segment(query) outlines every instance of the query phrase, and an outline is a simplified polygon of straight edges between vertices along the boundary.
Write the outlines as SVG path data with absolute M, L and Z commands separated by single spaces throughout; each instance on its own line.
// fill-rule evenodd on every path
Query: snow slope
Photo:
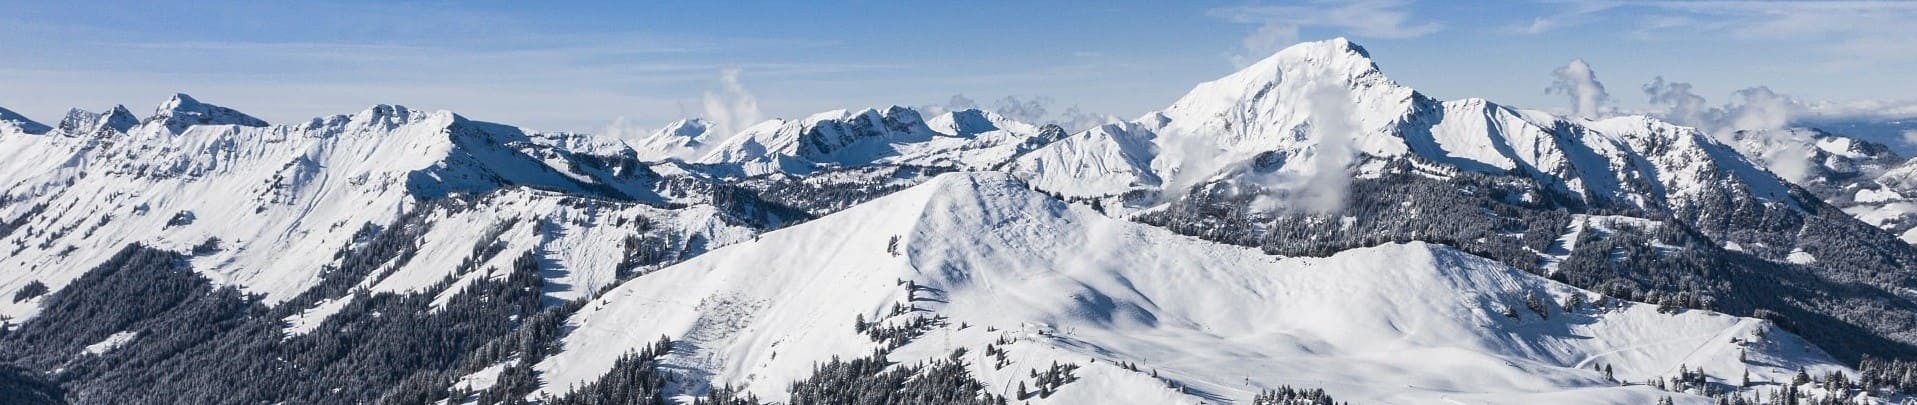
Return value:
M 1322 387 L 1339 399 L 1359 403 L 1649 403 L 1669 392 L 1605 381 L 1592 367 L 1607 364 L 1626 382 L 1673 375 L 1680 366 L 1703 369 L 1717 382 L 1733 381 L 1749 369 L 1756 381 L 1778 381 L 1803 366 L 1815 371 L 1840 368 L 1819 351 L 1759 320 L 1695 311 L 1664 315 L 1648 305 L 1627 303 L 1566 309 L 1559 304 L 1574 296 L 1597 303 L 1597 295 L 1441 246 L 1415 243 L 1356 249 L 1325 258 L 1277 258 L 1246 248 L 1211 243 L 1116 219 L 1047 197 L 1003 173 L 946 174 L 919 186 L 804 224 L 766 234 L 623 283 L 573 316 L 561 351 L 535 366 L 551 394 L 604 375 L 617 355 L 668 336 L 678 341 L 667 367 L 742 387 L 764 399 L 781 400 L 787 383 L 810 374 L 814 362 L 867 355 L 877 345 L 853 329 L 855 316 L 892 326 L 913 317 L 944 316 L 946 322 L 889 355 L 894 362 L 931 359 L 965 347 L 972 373 L 1001 393 L 1054 362 L 1078 364 L 1078 378 L 1041 403 L 1190 403 L 1246 400 L 1260 389 L 1283 385 Z M 997 369 L 982 348 L 1003 338 L 1010 365 Z M 891 306 L 907 303 L 921 311 L 889 316 Z M 1526 308 L 1527 296 L 1544 303 L 1543 315 Z

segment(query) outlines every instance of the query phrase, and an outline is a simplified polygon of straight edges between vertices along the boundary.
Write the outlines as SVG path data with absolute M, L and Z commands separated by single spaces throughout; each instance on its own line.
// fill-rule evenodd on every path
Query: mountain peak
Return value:
M 70 135 L 88 135 L 101 136 L 116 133 L 124 133 L 139 124 L 139 120 L 126 108 L 122 105 L 116 105 L 104 113 L 96 113 L 76 108 L 70 110 L 57 126 L 60 132 Z
M 1385 93 L 1406 93 L 1378 95 L 1393 99 L 1409 97 L 1410 91 L 1386 79 L 1364 48 L 1342 37 L 1293 45 L 1227 76 L 1200 84 L 1164 112 L 1171 121 L 1201 121 L 1219 118 L 1227 114 L 1254 115 L 1262 112 L 1306 105 L 1305 97 L 1321 89 L 1332 88 L 1348 89 L 1353 92 L 1370 89 Z M 1232 111 L 1249 106 L 1259 108 L 1251 111 Z M 1354 94 L 1355 101 L 1363 102 L 1366 96 Z
M 1149 121 L 1154 132 L 1165 139 L 1158 141 L 1203 146 L 1205 150 L 1184 150 L 1193 156 L 1210 156 L 1222 151 L 1225 161 L 1240 160 L 1274 150 L 1302 150 L 1321 140 L 1329 129 L 1349 138 L 1356 151 L 1376 155 L 1394 155 L 1402 149 L 1401 143 L 1389 138 L 1392 126 L 1417 110 L 1420 98 L 1415 91 L 1391 81 L 1370 58 L 1366 49 L 1343 38 L 1295 44 L 1227 76 L 1200 84 Z M 1157 170 L 1184 171 L 1168 165 L 1178 165 L 1183 159 L 1170 159 L 1152 163 Z
M 379 104 L 368 108 L 352 116 L 351 121 L 372 124 L 378 124 L 390 126 L 394 126 L 417 120 L 427 115 L 410 109 L 404 106 L 396 105 Z
M 177 93 L 156 108 L 154 114 L 143 122 L 160 122 L 173 133 L 180 133 L 190 127 L 200 125 L 232 125 L 256 127 L 263 127 L 268 125 L 265 121 L 226 107 L 204 103 L 186 94 Z
M 908 130 L 913 126 L 924 123 L 924 119 L 916 109 L 894 105 L 883 108 L 868 108 L 855 112 L 838 111 L 837 116 L 827 116 L 831 113 L 814 115 L 813 118 L 825 118 L 820 121 L 831 120 L 858 122 L 861 117 L 872 117 L 877 119 L 872 123 L 877 123 L 896 130 Z
M 163 111 L 174 110 L 190 106 L 203 105 L 199 101 L 188 95 L 183 93 L 175 93 L 165 102 L 160 105 L 156 111 L 156 115 Z
M 1368 59 L 1370 58 L 1369 52 L 1361 45 L 1351 41 L 1344 37 L 1336 37 L 1324 40 L 1303 42 L 1289 46 L 1279 51 L 1278 55 L 1289 51 L 1294 52 L 1307 52 L 1323 54 L 1349 54 Z
M 1354 77 L 1369 73 L 1376 73 L 1378 69 L 1365 48 L 1341 37 L 1327 40 L 1306 42 L 1289 46 L 1227 77 L 1289 79 L 1282 76 L 1283 71 L 1290 71 L 1294 76 L 1300 73 L 1342 73 Z M 1269 76 L 1273 73 L 1280 73 L 1280 76 Z
M 642 160 L 659 160 L 670 158 L 693 159 L 716 137 L 710 133 L 716 129 L 709 121 L 701 118 L 688 118 L 674 121 L 640 139 L 628 143 Z
M 674 121 L 668 124 L 657 131 L 655 136 L 666 135 L 683 138 L 697 138 L 707 134 L 711 126 L 707 120 L 700 118 L 689 118 Z
M 938 132 L 948 135 L 966 137 L 1002 129 L 999 124 L 1004 118 L 992 113 L 976 109 L 967 109 L 948 112 L 932 118 L 927 121 L 928 126 Z

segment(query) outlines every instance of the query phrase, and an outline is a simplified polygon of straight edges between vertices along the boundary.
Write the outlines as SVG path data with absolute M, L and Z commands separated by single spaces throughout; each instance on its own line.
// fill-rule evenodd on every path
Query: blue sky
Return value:
M 281 123 L 356 111 L 378 102 L 456 111 L 473 118 L 554 130 L 601 132 L 623 116 L 622 128 L 654 128 L 678 117 L 709 115 L 704 99 L 750 97 L 760 117 L 794 117 L 834 108 L 941 104 L 959 94 L 990 107 L 1006 96 L 1039 101 L 1053 117 L 1071 107 L 1129 118 L 1165 106 L 1193 86 L 1292 42 L 1346 36 L 1366 46 L 1389 77 L 1439 98 L 1483 97 L 1511 105 L 1557 110 L 1570 108 L 1565 96 L 1546 94 L 1554 69 L 1577 57 L 1589 61 L 1618 109 L 1650 110 L 1641 86 L 1657 76 L 1690 84 L 1713 105 L 1727 102 L 1734 90 L 1762 85 L 1803 102 L 1838 101 L 1846 112 L 1910 109 L 1917 85 L 1909 76 L 1917 64 L 1917 2 L 1400 1 L 1165 2 L 1161 1 L 1059 2 L 630 2 L 554 5 L 525 2 L 0 2 L 0 105 L 46 122 L 73 106 L 97 110 L 121 103 L 141 112 L 179 91 Z M 737 69 L 736 82 L 721 80 L 727 69 Z

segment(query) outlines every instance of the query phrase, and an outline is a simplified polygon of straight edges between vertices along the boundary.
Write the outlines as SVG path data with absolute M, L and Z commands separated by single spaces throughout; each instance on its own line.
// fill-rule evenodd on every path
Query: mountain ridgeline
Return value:
M 1297 45 L 1194 90 L 1164 110 L 1074 133 L 974 109 L 929 115 L 904 107 L 832 111 L 721 133 L 701 119 L 679 121 L 638 141 L 540 131 L 389 105 L 297 123 L 271 124 L 236 110 L 176 94 L 143 119 L 121 105 L 100 113 L 75 109 L 52 126 L 0 108 L 0 382 L 7 403 L 992 403 L 1229 402 L 1748 403 L 1779 398 L 1881 402 L 1905 398 L 1917 347 L 1917 167 L 1879 145 L 1808 128 L 1722 140 L 1650 117 L 1566 118 L 1477 99 L 1439 101 L 1389 80 L 1361 46 L 1338 39 Z M 1771 172 L 1776 147 L 1808 149 L 1812 171 L 1788 181 Z

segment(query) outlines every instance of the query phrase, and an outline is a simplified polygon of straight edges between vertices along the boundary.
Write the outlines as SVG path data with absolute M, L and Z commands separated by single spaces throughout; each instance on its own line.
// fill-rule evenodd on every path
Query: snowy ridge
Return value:
M 536 365 L 551 394 L 604 375 L 616 355 L 669 335 L 679 345 L 665 361 L 673 368 L 743 387 L 762 398 L 780 400 L 787 382 L 809 375 L 813 362 L 864 355 L 877 345 L 853 329 L 854 318 L 897 323 L 887 309 L 906 303 L 923 310 L 898 317 L 943 316 L 946 322 L 890 354 L 891 360 L 908 362 L 945 356 L 951 349 L 966 348 L 971 371 L 995 391 L 1008 391 L 1031 370 L 1057 362 L 1079 365 L 1079 379 L 1040 403 L 1190 403 L 1246 400 L 1259 389 L 1287 385 L 1322 386 L 1339 399 L 1357 402 L 1578 403 L 1648 402 L 1673 393 L 1606 381 L 1590 367 L 1605 364 L 1628 382 L 1673 374 L 1680 365 L 1702 369 L 1716 381 L 1732 381 L 1748 368 L 1757 381 L 1779 381 L 1803 366 L 1816 371 L 1842 369 L 1821 352 L 1761 321 L 1700 311 L 1664 315 L 1648 305 L 1625 303 L 1564 309 L 1571 297 L 1598 303 L 1599 296 L 1440 246 L 1412 243 L 1353 250 L 1317 260 L 1274 258 L 1250 249 L 1208 243 L 1100 215 L 1044 196 L 1003 174 L 947 174 L 917 187 L 813 221 L 719 250 L 625 283 L 573 315 L 561 352 Z M 1006 337 L 1010 363 L 998 369 L 982 346 Z M 1526 308 L 1527 296 L 1545 304 L 1541 314 Z M 1119 367 L 1119 362 L 1136 363 L 1142 372 Z M 1166 380 L 1190 388 L 1173 391 Z
M 13 111 L 4 108 L 0 108 L 0 132 L 15 132 L 31 134 L 42 134 L 51 130 L 51 127 L 32 120 Z
M 109 136 L 114 134 L 127 132 L 140 123 L 139 119 L 123 106 L 116 106 L 103 113 L 96 113 L 78 109 L 71 109 L 57 127 L 60 134 L 71 136 Z
M 157 108 L 153 116 L 147 118 L 145 122 L 157 122 L 173 132 L 181 132 L 189 127 L 203 125 L 232 125 L 252 127 L 263 127 L 269 125 L 264 121 L 232 109 L 203 103 L 185 94 L 176 94 Z
M 894 106 L 882 109 L 828 111 L 794 121 L 772 120 L 751 127 L 715 146 L 696 162 L 737 168 L 735 174 L 749 176 L 776 172 L 803 175 L 824 167 L 847 167 L 878 164 L 950 167 L 972 170 L 990 169 L 1063 136 L 1056 127 L 1038 127 L 979 110 L 950 111 L 926 121 L 915 109 Z M 684 137 L 663 131 L 641 141 L 641 145 L 657 145 Z
M 694 118 L 675 121 L 630 145 L 637 153 L 637 157 L 646 160 L 664 160 L 668 158 L 693 159 L 720 135 L 710 133 L 714 128 L 703 119 Z

